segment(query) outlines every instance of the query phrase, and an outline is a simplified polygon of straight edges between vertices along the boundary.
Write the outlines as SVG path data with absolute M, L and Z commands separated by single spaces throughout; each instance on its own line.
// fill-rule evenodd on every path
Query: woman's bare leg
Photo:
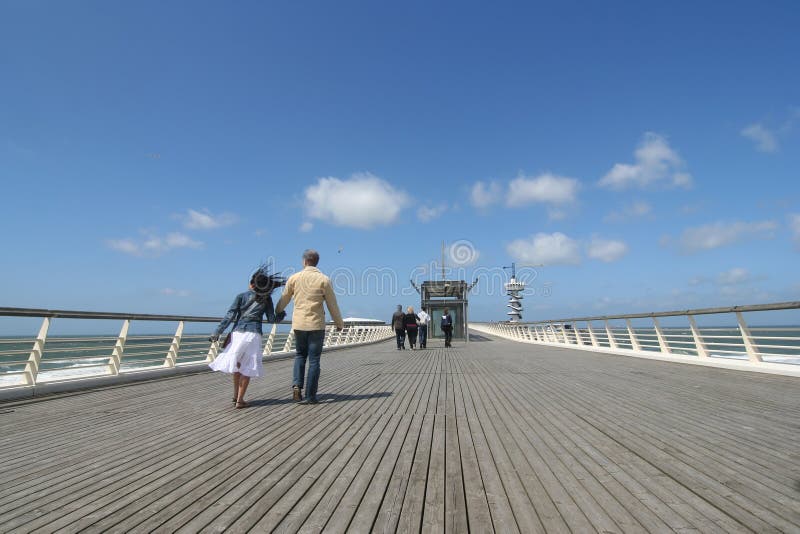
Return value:
M 249 384 L 250 379 L 251 378 L 245 375 L 241 375 L 239 381 L 239 387 L 237 401 L 239 403 L 245 402 L 244 401 L 245 394 Z
M 234 400 L 238 400 L 239 391 L 240 385 L 240 381 L 241 373 L 235 372 L 237 373 L 233 373 L 233 385 L 234 389 L 233 398 Z

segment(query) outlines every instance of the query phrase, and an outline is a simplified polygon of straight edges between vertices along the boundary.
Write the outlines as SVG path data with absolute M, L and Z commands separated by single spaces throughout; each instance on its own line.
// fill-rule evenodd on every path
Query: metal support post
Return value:
M 27 385 L 35 385 L 38 376 L 41 360 L 45 344 L 50 323 L 50 318 L 44 317 L 43 321 L 36 339 L 35 340 L 24 371 L 24 380 Z
M 754 340 L 741 312 L 736 312 L 737 320 L 748 357 L 750 362 L 761 362 L 762 358 L 758 347 Z
M 608 320 L 604 321 L 610 348 L 613 349 L 617 349 L 617 344 L 616 340 L 614 336 Z
M 118 375 L 121 366 L 121 362 L 128 333 L 130 322 L 127 318 L 124 322 L 112 353 L 107 364 L 110 374 L 114 375 Z
M 661 352 L 667 354 L 671 352 L 667 341 L 664 335 L 661 327 L 659 321 L 654 317 L 652 318 L 657 337 Z
M 176 331 L 165 358 L 164 366 L 172 368 L 176 366 L 184 325 L 184 321 L 179 321 Z
M 641 351 L 641 346 L 635 331 L 632 326 L 630 319 L 626 319 L 626 323 L 628 332 L 631 342 L 632 350 Z

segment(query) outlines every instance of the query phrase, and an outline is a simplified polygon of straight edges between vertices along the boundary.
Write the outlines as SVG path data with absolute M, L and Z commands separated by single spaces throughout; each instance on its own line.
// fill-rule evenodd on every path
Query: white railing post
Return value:
M 118 376 L 121 365 L 121 361 L 124 351 L 124 349 L 127 338 L 130 321 L 126 319 L 124 322 L 112 353 L 107 364 L 110 374 Z
M 565 325 L 563 322 L 560 326 L 560 332 L 563 339 L 563 343 L 566 344 L 570 344 L 569 339 L 568 341 Z
M 607 319 L 603 322 L 605 323 L 605 328 L 607 335 L 609 343 L 611 349 L 617 349 L 617 343 L 609 324 L 609 322 Z
M 285 343 L 283 348 L 283 352 L 288 352 L 292 350 L 295 335 L 293 330 L 291 330 L 288 335 Z
M 269 334 L 263 350 L 262 356 L 267 356 L 271 355 L 272 350 L 277 330 L 278 323 L 273 323 Z
M 652 317 L 653 322 L 657 338 L 660 348 L 661 352 L 667 354 L 671 353 L 668 343 L 664 335 L 661 327 L 659 322 L 656 317 Z
M 626 319 L 626 324 L 628 332 L 631 342 L 631 349 L 637 351 L 641 351 L 641 346 L 635 331 L 632 326 L 630 319 Z
M 210 346 L 206 358 L 206 362 L 210 363 L 214 361 L 219 353 L 220 347 L 219 341 L 213 341 Z
M 691 330 L 694 340 L 698 357 L 703 358 L 708 358 L 708 352 L 704 340 L 703 340 L 699 329 L 693 316 L 691 315 L 687 315 Z
M 338 341 L 341 336 L 341 332 L 339 332 L 332 327 L 331 328 L 330 326 L 331 330 L 328 340 L 328 346 L 336 346 L 338 343 Z
M 26 385 L 35 385 L 38 375 L 44 348 L 50 323 L 50 318 L 45 316 L 36 339 L 35 340 L 24 371 L 25 381 Z
M 762 360 L 757 344 L 753 340 L 751 333 L 743 317 L 742 313 L 737 311 L 736 313 L 738 325 L 740 330 L 747 353 L 750 362 L 761 362 Z
M 563 329 L 565 335 L 565 339 L 566 343 L 572 345 L 572 344 L 577 344 L 577 341 L 573 343 L 572 338 L 574 334 L 574 326 L 569 323 L 563 323 L 562 329 Z
M 581 346 L 585 345 L 580 332 L 580 329 L 577 323 L 572 323 L 572 328 L 575 334 L 576 339 L 576 343 L 580 346 Z
M 176 366 L 184 325 L 184 321 L 179 321 L 176 331 L 165 358 L 164 366 L 172 368 Z
M 591 342 L 591 344 L 594 348 L 599 346 L 598 341 L 591 324 L 591 321 L 587 321 L 587 330 L 589 334 Z

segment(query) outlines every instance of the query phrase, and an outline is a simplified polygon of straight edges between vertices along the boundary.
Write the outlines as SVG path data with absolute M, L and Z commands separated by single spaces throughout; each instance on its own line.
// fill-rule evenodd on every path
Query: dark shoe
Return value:
M 298 404 L 305 405 L 309 405 L 318 404 L 318 400 L 316 399 L 311 399 L 307 398 L 303 400 Z
M 300 387 L 295 386 L 291 389 L 293 389 L 293 401 L 295 402 L 299 402 L 303 400 L 303 399 Z

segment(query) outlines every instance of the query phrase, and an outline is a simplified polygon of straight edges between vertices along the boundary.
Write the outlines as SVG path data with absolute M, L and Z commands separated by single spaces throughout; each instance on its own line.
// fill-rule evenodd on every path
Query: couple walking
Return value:
M 306 404 L 316 404 L 322 347 L 325 335 L 325 315 L 323 307 L 325 302 L 338 331 L 342 330 L 344 326 L 330 279 L 318 269 L 319 255 L 316 251 L 309 249 L 303 253 L 303 270 L 286 279 L 270 273 L 264 265 L 251 275 L 249 290 L 238 295 L 211 337 L 210 341 L 217 341 L 230 323 L 234 325 L 223 352 L 209 365 L 213 370 L 232 374 L 234 391 L 233 400 L 237 409 L 249 406 L 244 398 L 251 377 L 262 377 L 262 317 L 266 317 L 269 322 L 281 322 L 285 317 L 285 308 L 294 298 L 294 309 L 291 326 L 295 336 L 296 355 L 294 362 L 292 388 L 294 401 Z M 270 294 L 278 287 L 284 286 L 285 290 L 275 308 Z M 304 383 L 307 387 L 305 400 L 302 394 Z M 306 379 L 305 368 L 308 361 L 308 374 Z
M 402 305 L 398 305 L 395 313 L 393 314 L 391 322 L 396 334 L 397 346 L 397 350 L 405 350 L 405 339 L 407 335 L 411 349 L 414 350 L 417 340 L 417 336 L 419 333 L 419 342 L 420 348 L 426 348 L 427 342 L 427 328 L 431 317 L 423 310 L 415 315 L 413 306 L 409 306 L 404 314 L 402 310 Z

